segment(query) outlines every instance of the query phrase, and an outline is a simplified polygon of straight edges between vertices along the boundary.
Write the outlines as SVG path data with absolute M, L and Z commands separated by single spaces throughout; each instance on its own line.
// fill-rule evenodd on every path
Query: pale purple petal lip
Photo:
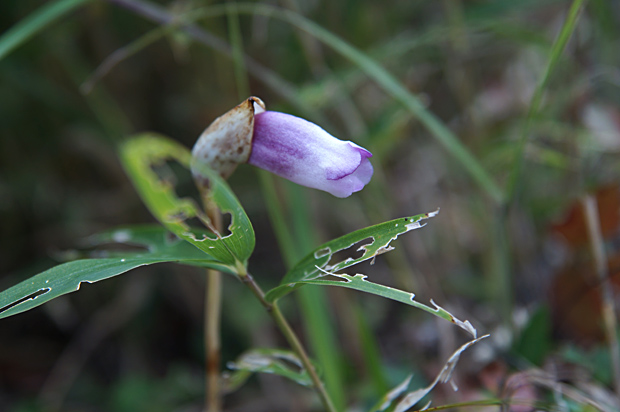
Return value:
M 373 174 L 373 168 L 368 159 L 373 156 L 369 151 L 351 142 L 337 139 L 318 126 L 301 118 L 279 112 L 267 111 L 255 115 L 252 149 L 248 162 L 253 165 L 262 168 L 301 185 L 326 191 L 337 197 L 347 197 L 363 188 L 370 180 Z

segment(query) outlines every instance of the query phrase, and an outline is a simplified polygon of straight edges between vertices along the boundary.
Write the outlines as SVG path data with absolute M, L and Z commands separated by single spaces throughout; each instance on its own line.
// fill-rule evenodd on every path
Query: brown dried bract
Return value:
M 224 178 L 230 177 L 238 164 L 247 162 L 251 153 L 254 122 L 254 116 L 266 110 L 263 101 L 257 97 L 249 97 L 245 101 L 213 121 L 201 135 L 197 141 L 192 151 L 194 161 L 206 165 L 218 173 Z M 194 167 L 193 172 L 198 178 L 201 174 Z

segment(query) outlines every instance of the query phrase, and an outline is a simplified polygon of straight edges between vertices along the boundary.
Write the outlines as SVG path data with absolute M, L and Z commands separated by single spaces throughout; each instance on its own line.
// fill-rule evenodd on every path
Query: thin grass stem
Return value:
M 169 25 L 178 25 L 179 29 L 194 40 L 224 55 L 232 57 L 233 53 L 231 45 L 209 32 L 191 23 L 201 18 L 221 16 L 228 13 L 228 6 L 224 5 L 200 10 L 199 14 L 194 11 L 186 14 L 172 14 L 162 7 L 152 3 L 138 0 L 105 0 L 109 3 L 117 5 L 158 24 Z M 295 86 L 270 69 L 261 64 L 254 59 L 244 54 L 243 59 L 244 65 L 249 69 L 249 73 L 295 107 L 308 118 L 325 123 L 321 113 L 302 103 L 298 97 L 300 93 Z
M 574 0 L 570 8 L 566 19 L 558 36 L 552 45 L 548 62 L 543 75 L 539 81 L 531 99 L 526 117 L 520 135 L 506 189 L 505 198 L 508 204 L 513 202 L 518 195 L 524 159 L 524 154 L 526 145 L 529 139 L 530 130 L 535 117 L 539 112 L 543 99 L 544 93 L 553 72 L 556 67 L 565 48 L 574 31 L 585 0 Z
M 498 286 L 494 295 L 497 300 L 505 321 L 511 322 L 512 304 L 512 294 L 511 253 L 508 223 L 510 216 L 510 206 L 516 201 L 520 188 L 525 149 L 535 117 L 539 112 L 543 99 L 545 90 L 553 72 L 575 28 L 581 10 L 585 0 L 574 0 L 569 10 L 568 15 L 558 36 L 552 45 L 548 62 L 543 75 L 539 81 L 531 99 L 510 170 L 504 196 L 504 202 L 498 210 L 500 220 L 495 224 L 504 226 L 495 230 L 496 236 L 494 242 L 494 259 L 496 264 L 494 271 Z
M 178 29 L 176 26 L 171 25 L 167 26 L 161 26 L 144 34 L 125 46 L 118 49 L 108 56 L 104 60 L 80 87 L 80 92 L 84 94 L 90 93 L 96 84 L 121 62 L 131 57 L 162 38 L 173 31 Z
M 241 30 L 238 17 L 236 10 L 234 1 L 227 0 L 227 2 L 230 6 L 229 11 L 227 14 L 229 39 L 232 47 L 232 55 L 235 77 L 235 81 L 237 88 L 239 100 L 241 101 L 251 94 L 250 89 L 247 71 L 245 65 Z
M 297 292 L 306 330 L 311 349 L 322 367 L 325 384 L 337 409 L 344 410 L 346 402 L 342 363 L 344 356 L 339 344 L 334 321 L 331 313 L 329 298 L 325 289 L 313 287 L 304 287 Z M 284 186 L 288 193 L 293 226 L 295 230 L 296 254 L 293 258 L 295 263 L 316 246 L 317 235 L 311 220 L 306 193 L 304 189 L 294 184 L 288 184 Z

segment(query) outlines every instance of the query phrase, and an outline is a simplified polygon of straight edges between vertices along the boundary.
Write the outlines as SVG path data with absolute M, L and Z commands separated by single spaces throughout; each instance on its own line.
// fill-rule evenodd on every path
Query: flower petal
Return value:
M 301 118 L 278 112 L 266 111 L 255 116 L 252 150 L 248 163 L 263 168 L 301 185 L 326 191 L 337 197 L 346 197 L 360 190 L 369 182 L 374 171 L 368 159 L 372 154 L 365 149 L 349 141 L 342 141 L 335 138 L 318 126 Z

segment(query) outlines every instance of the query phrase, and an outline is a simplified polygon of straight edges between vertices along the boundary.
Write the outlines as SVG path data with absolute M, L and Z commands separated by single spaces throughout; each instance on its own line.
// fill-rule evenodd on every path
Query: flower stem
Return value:
M 265 300 L 265 294 L 249 273 L 244 274 L 240 274 L 240 280 L 250 289 L 270 315 L 284 336 L 291 347 L 297 355 L 308 373 L 314 385 L 314 387 L 326 411 L 331 412 L 338 412 L 334 405 L 315 369 L 303 345 L 280 310 L 276 302 L 271 303 Z
M 326 410 L 330 412 L 337 412 L 330 397 L 326 390 L 322 381 L 321 381 L 302 344 L 295 333 L 292 329 L 280 310 L 277 303 L 273 303 L 270 314 L 287 340 L 289 344 L 299 357 L 314 384 L 316 390 Z

